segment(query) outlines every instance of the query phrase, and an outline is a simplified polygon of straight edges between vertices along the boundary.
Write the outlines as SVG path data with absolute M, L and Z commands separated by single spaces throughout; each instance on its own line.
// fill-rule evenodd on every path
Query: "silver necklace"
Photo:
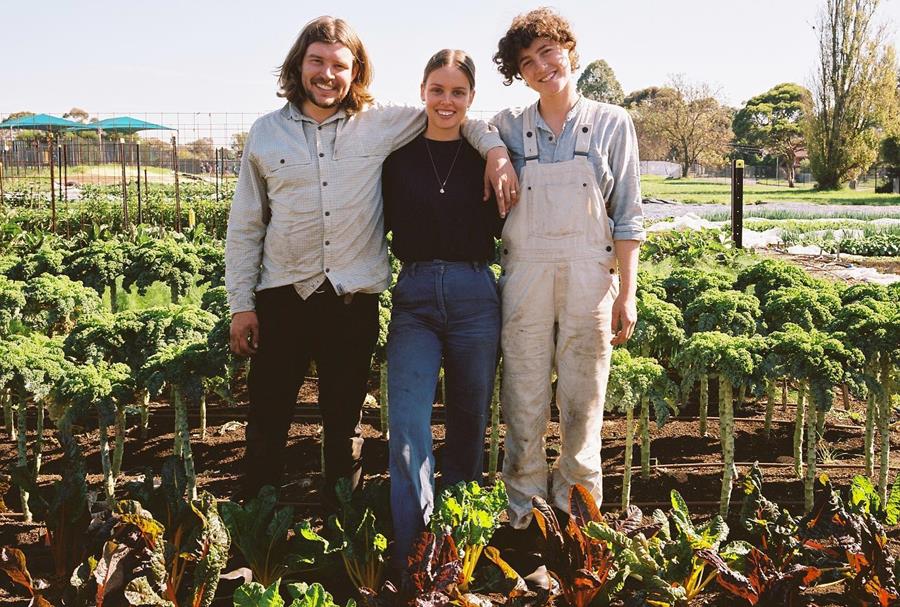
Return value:
M 445 194 L 445 187 L 454 167 L 460 151 L 463 139 L 460 138 L 459 143 L 446 177 L 442 180 L 441 180 L 428 143 L 428 139 L 423 137 L 426 147 L 434 172 L 436 178 L 439 184 L 439 191 L 441 194 Z

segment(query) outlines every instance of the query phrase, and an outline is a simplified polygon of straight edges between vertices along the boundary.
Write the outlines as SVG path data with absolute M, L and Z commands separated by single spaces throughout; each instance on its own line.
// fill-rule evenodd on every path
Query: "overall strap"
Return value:
M 535 126 L 536 120 L 537 104 L 535 103 L 525 109 L 523 116 L 523 139 L 525 162 L 527 164 L 531 162 L 537 162 L 539 154 L 538 152 L 537 133 Z
M 579 123 L 575 125 L 576 135 L 575 156 L 587 157 L 589 152 L 592 133 L 594 124 L 595 112 L 590 111 L 580 119 Z

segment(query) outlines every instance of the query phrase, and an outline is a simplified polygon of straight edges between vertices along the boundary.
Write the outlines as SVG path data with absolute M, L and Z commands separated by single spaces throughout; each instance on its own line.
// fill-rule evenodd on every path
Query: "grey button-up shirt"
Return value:
M 229 217 L 225 256 L 225 280 L 231 313 L 254 310 L 255 291 L 292 284 L 304 299 L 329 279 L 338 295 L 356 292 L 377 293 L 389 286 L 390 272 L 384 235 L 380 167 L 387 156 L 413 139 L 426 125 L 425 111 L 415 107 L 377 105 L 349 117 L 342 110 L 320 124 L 305 116 L 291 103 L 254 121 L 246 139 L 239 177 Z M 467 121 L 463 126 L 463 136 L 483 155 L 503 143 L 495 129 L 480 121 Z M 268 223 L 263 219 L 267 210 L 272 214 Z
M 583 121 L 593 105 L 598 106 L 597 113 L 598 119 L 593 128 L 588 158 L 594 167 L 598 183 L 607 206 L 607 212 L 613 224 L 613 240 L 645 240 L 640 188 L 640 166 L 636 133 L 630 116 L 625 109 L 614 105 L 599 103 L 582 97 L 569 112 L 559 136 L 556 136 L 537 111 L 536 123 L 539 163 L 548 163 L 568 161 L 574 158 L 577 135 L 574 128 Z M 498 129 L 507 146 L 517 172 L 520 176 L 525 163 L 524 155 L 523 126 L 524 108 L 502 110 L 491 121 Z

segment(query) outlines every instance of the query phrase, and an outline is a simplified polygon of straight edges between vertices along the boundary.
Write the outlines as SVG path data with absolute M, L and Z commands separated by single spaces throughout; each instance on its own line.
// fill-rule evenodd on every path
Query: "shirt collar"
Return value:
M 567 112 L 561 132 L 565 130 L 568 123 L 578 114 L 581 109 L 583 96 L 579 95 L 578 99 L 571 109 Z M 552 134 L 552 130 L 546 123 L 541 115 L 540 111 L 535 111 L 536 119 L 535 126 Z
M 292 103 L 288 102 L 285 107 L 287 113 L 287 117 L 294 121 L 307 122 L 320 126 L 342 119 L 346 117 L 346 113 L 343 109 L 339 109 L 336 113 L 320 123 L 302 113 L 303 112 Z

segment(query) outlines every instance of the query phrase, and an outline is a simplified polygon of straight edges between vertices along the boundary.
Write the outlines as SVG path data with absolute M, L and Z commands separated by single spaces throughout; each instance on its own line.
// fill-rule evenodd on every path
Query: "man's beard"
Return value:
M 344 98 L 337 98 L 327 103 L 323 103 L 319 102 L 312 87 L 316 86 L 314 81 L 311 88 L 304 83 L 302 84 L 305 94 L 307 100 L 314 105 L 322 109 L 330 109 L 340 105 Z

